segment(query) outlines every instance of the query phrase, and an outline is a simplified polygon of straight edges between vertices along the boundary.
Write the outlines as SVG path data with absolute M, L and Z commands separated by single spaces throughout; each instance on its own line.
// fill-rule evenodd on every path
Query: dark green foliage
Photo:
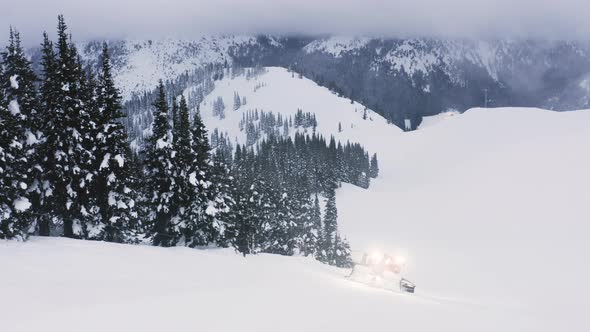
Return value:
M 180 236 L 177 226 L 171 218 L 176 215 L 180 202 L 180 189 L 179 184 L 175 182 L 175 162 L 173 155 L 172 130 L 169 119 L 169 110 L 163 83 L 161 80 L 158 89 L 159 93 L 158 98 L 154 103 L 152 134 L 147 142 L 144 174 L 146 181 L 145 185 L 144 202 L 145 214 L 151 224 L 148 235 L 152 237 L 152 244 L 160 246 L 168 246 L 175 245 L 179 240 Z
M 134 228 L 137 216 L 134 193 L 130 187 L 136 175 L 132 170 L 131 154 L 127 142 L 127 133 L 120 120 L 123 116 L 120 94 L 113 81 L 108 45 L 104 42 L 102 56 L 102 67 L 98 79 L 96 91 L 97 114 L 94 119 L 96 129 L 94 150 L 97 157 L 95 161 L 96 180 L 94 181 L 92 194 L 95 198 L 99 217 L 95 219 L 96 230 L 89 237 L 108 241 L 123 242 L 130 242 L 134 235 Z
M 379 172 L 379 168 L 378 163 L 377 156 L 378 155 L 374 154 L 371 159 L 370 164 L 369 174 L 371 178 L 375 178 L 378 176 Z
M 337 145 L 333 138 L 327 146 L 325 139 L 321 136 L 296 133 L 294 140 L 289 137 L 271 135 L 256 145 L 256 150 L 245 146 L 237 148 L 232 169 L 232 173 L 236 181 L 236 188 L 232 195 L 235 204 L 232 208 L 230 225 L 236 237 L 232 245 L 239 251 L 245 254 L 265 252 L 287 255 L 298 253 L 305 255 L 311 255 L 326 263 L 342 266 L 351 258 L 346 242 L 338 238 L 334 191 L 340 181 L 346 181 L 350 175 L 364 172 L 368 162 L 367 155 L 361 147 L 347 144 L 346 148 Z M 329 195 L 326 219 L 322 224 L 318 198 L 312 199 L 315 193 Z M 259 112 L 259 121 L 268 116 Z M 358 164 L 350 164 L 357 159 L 361 159 Z
M 342 144 L 315 134 L 317 124 L 316 115 L 299 109 L 293 118 L 257 109 L 246 111 L 239 126 L 247 135 L 247 145 L 233 147 L 229 135 L 215 130 L 209 138 L 197 106 L 192 119 L 190 105 L 198 105 L 212 89 L 212 82 L 224 75 L 244 75 L 251 78 L 262 72 L 261 68 L 250 69 L 213 67 L 181 77 L 179 85 L 173 89 L 175 82 L 160 82 L 156 94 L 147 94 L 135 100 L 141 109 L 147 101 L 154 104 L 152 114 L 144 119 L 152 124 L 151 133 L 139 158 L 130 148 L 124 124 L 137 121 L 124 118 L 120 93 L 114 83 L 108 44 L 104 43 L 98 73 L 85 69 L 76 49 L 70 39 L 64 19 L 59 15 L 57 42 L 54 46 L 45 33 L 43 44 L 43 75 L 38 96 L 35 84 L 36 78 L 21 48 L 18 33 L 11 31 L 9 46 L 3 57 L 0 75 L 0 120 L 5 129 L 0 134 L 0 238 L 25 238 L 33 228 L 41 235 L 55 235 L 135 244 L 146 237 L 156 246 L 184 245 L 191 247 L 207 245 L 232 246 L 243 254 L 264 253 L 313 256 L 324 262 L 343 267 L 350 265 L 350 249 L 338 232 L 335 190 L 344 181 L 366 188 L 370 178 L 379 173 L 375 155 L 370 163 L 368 153 L 358 144 Z M 215 115 L 224 118 L 225 106 L 221 97 L 214 101 Z M 233 105 L 236 111 L 247 103 L 236 91 Z M 318 195 L 326 196 L 326 213 L 322 222 Z M 185 89 L 194 78 L 200 82 L 199 89 Z M 167 86 L 171 96 L 180 96 L 167 100 Z
M 90 110 L 85 107 L 85 102 L 91 102 L 84 90 L 85 76 L 78 59 L 75 47 L 70 43 L 66 25 L 63 17 L 59 15 L 57 52 L 55 62 L 48 59 L 47 63 L 53 65 L 43 71 L 52 76 L 44 81 L 54 81 L 42 88 L 43 93 L 48 92 L 42 99 L 46 101 L 45 110 L 48 114 L 50 127 L 46 129 L 45 160 L 45 203 L 48 208 L 47 216 L 55 223 L 63 225 L 63 235 L 69 237 L 79 237 L 84 235 L 84 229 L 83 225 L 91 211 L 86 200 L 89 183 L 93 177 L 92 166 L 94 162 L 94 155 L 90 147 L 94 144 L 93 139 L 94 129 Z
M 36 78 L 21 46 L 19 33 L 11 28 L 9 41 L 6 51 L 2 53 L 2 59 L 0 69 L 0 125 L 2 129 L 0 133 L 0 239 L 7 238 L 13 238 L 26 239 L 29 233 L 29 229 L 34 225 L 35 219 L 31 208 L 31 204 L 39 205 L 39 184 L 36 178 L 41 171 L 38 164 L 38 139 L 41 135 L 38 131 L 38 116 L 37 93 L 35 85 Z

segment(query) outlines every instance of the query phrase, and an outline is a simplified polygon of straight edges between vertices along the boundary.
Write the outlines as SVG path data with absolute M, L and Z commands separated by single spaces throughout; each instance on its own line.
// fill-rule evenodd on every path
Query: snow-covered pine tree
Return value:
M 365 189 L 369 188 L 370 184 L 370 178 L 368 174 L 366 172 L 362 171 L 363 172 L 360 172 L 357 179 L 355 183 L 360 187 Z
M 97 84 L 96 79 L 92 71 L 86 71 L 82 70 L 82 61 L 76 52 L 76 63 L 80 69 L 79 84 L 79 96 L 82 107 L 80 118 L 84 119 L 80 124 L 79 132 L 84 134 L 81 143 L 85 151 L 92 155 L 92 158 L 87 158 L 83 155 L 77 160 L 77 164 L 82 165 L 82 169 L 86 176 L 80 178 L 77 190 L 76 205 L 80 207 L 80 212 L 76 217 L 79 229 L 76 235 L 83 238 L 91 238 L 105 227 L 100 220 L 100 209 L 97 203 L 97 198 L 93 191 L 98 167 L 97 154 L 97 134 L 98 130 L 97 125 L 100 121 L 99 107 L 97 101 Z
M 343 268 L 349 268 L 353 266 L 350 246 L 347 240 L 341 238 L 339 232 L 336 233 L 334 249 L 333 265 Z
M 326 196 L 325 211 L 323 225 L 323 236 L 322 255 L 326 260 L 325 262 L 333 265 L 335 257 L 335 243 L 337 232 L 337 217 L 338 219 L 335 195 L 335 185 L 333 184 L 327 189 Z
M 191 237 L 186 239 L 189 246 L 204 245 L 213 242 L 224 243 L 226 225 L 219 216 L 228 211 L 228 184 L 226 178 L 228 174 L 228 170 L 221 162 L 211 163 L 211 150 L 206 129 L 201 118 L 199 110 L 194 114 L 194 120 L 190 129 L 190 148 L 191 156 L 189 160 L 187 173 L 188 187 L 191 193 L 186 216 L 187 228 Z M 181 99 L 180 112 L 182 121 L 188 121 L 188 105 Z
M 214 116 L 218 116 L 220 119 L 224 119 L 225 117 L 225 105 L 221 96 L 219 96 L 213 103 L 213 114 Z
M 177 100 L 177 98 L 172 98 L 171 103 L 172 107 L 171 108 L 171 126 L 173 130 L 173 142 L 177 142 L 176 141 L 178 137 L 179 123 L 179 108 Z
M 294 245 L 288 243 L 295 239 L 289 237 L 289 225 L 292 220 L 292 216 L 290 214 L 288 194 L 271 183 L 266 175 L 260 174 L 262 170 L 256 170 L 257 174 L 251 192 L 251 197 L 255 197 L 254 201 L 257 214 L 257 228 L 255 240 L 258 251 L 262 252 L 285 255 L 290 255 Z
M 283 135 L 284 137 L 288 137 L 289 135 L 289 122 L 287 121 L 284 122 L 283 131 Z
M 37 112 L 38 112 L 37 95 L 35 84 L 36 78 L 21 46 L 19 33 L 11 28 L 9 42 L 6 51 L 2 53 L 2 64 L 3 70 L 0 74 L 0 107 L 2 127 L 2 137 L 0 141 L 1 176 L 0 221 L 0 238 L 14 238 L 25 239 L 34 224 L 36 214 L 31 207 L 33 201 L 37 210 L 40 204 L 39 183 L 36 179 L 40 172 L 38 161 L 38 144 L 39 140 Z
M 53 53 L 44 50 L 44 65 L 51 64 L 43 70 L 48 77 L 44 78 L 42 90 L 44 104 L 47 121 L 46 136 L 43 152 L 46 158 L 44 162 L 44 205 L 47 209 L 46 215 L 55 223 L 63 225 L 63 235 L 69 237 L 78 237 L 84 234 L 84 221 L 88 214 L 88 208 L 80 194 L 87 192 L 89 183 L 93 177 L 92 171 L 93 155 L 93 136 L 94 130 L 91 116 L 86 108 L 83 89 L 84 75 L 75 47 L 70 43 L 66 24 L 61 14 L 58 18 L 58 33 L 57 56 L 54 61 L 46 59 L 45 55 Z
M 45 140 L 41 144 L 39 153 L 41 160 L 41 167 L 43 170 L 41 177 L 41 209 L 38 218 L 38 231 L 40 236 L 50 236 L 53 227 L 62 222 L 63 219 L 59 217 L 60 199 L 54 186 L 62 179 L 58 179 L 57 160 L 53 157 L 58 150 L 59 142 L 59 131 L 62 130 L 64 116 L 58 108 L 58 97 L 61 92 L 60 82 L 57 79 L 57 70 L 58 64 L 56 52 L 55 53 L 53 42 L 50 41 L 46 32 L 43 33 L 42 54 L 42 60 L 41 62 L 43 74 L 40 86 L 41 98 L 41 107 L 45 110 L 40 115 L 40 123 Z
M 246 144 L 247 146 L 251 146 L 255 144 L 258 139 L 259 133 L 256 128 L 255 124 L 252 122 L 248 122 L 246 126 Z
M 241 106 L 241 99 L 238 93 L 239 92 L 234 92 L 234 104 L 233 106 L 234 110 L 238 110 Z
M 89 104 L 93 99 L 91 86 L 85 87 L 85 83 L 93 84 L 87 81 L 75 45 L 71 43 L 64 18 L 60 15 L 58 19 L 58 65 L 56 73 L 57 79 L 61 86 L 61 91 L 58 95 L 58 101 L 57 110 L 63 118 L 62 127 L 63 131 L 58 134 L 60 143 L 55 156 L 58 173 L 61 178 L 55 186 L 62 204 L 60 208 L 64 228 L 63 233 L 65 237 L 77 237 L 84 236 L 86 223 L 89 217 L 91 206 L 89 188 L 94 175 L 93 170 L 94 155 L 92 150 L 94 145 L 94 125 Z
M 104 42 L 102 53 L 102 63 L 98 79 L 97 94 L 97 100 L 98 112 L 95 120 L 96 126 L 96 157 L 95 168 L 96 178 L 93 185 L 91 194 L 95 197 L 100 217 L 95 229 L 89 234 L 90 238 L 116 242 L 133 242 L 137 216 L 135 192 L 131 189 L 133 179 L 136 175 L 130 167 L 130 151 L 127 141 L 127 133 L 120 120 L 125 116 L 122 111 L 121 98 L 119 91 L 116 87 L 112 75 L 112 70 L 108 45 Z
M 158 96 L 154 104 L 152 131 L 147 143 L 144 173 L 146 181 L 145 186 L 144 202 L 145 214 L 150 224 L 148 232 L 153 244 L 157 246 L 174 246 L 180 238 L 177 225 L 173 223 L 172 218 L 177 213 L 179 198 L 179 187 L 175 180 L 175 164 L 172 138 L 167 101 L 163 82 L 159 81 Z
M 219 159 L 215 158 L 210 166 L 208 174 L 210 178 L 211 186 L 207 189 L 214 194 L 214 198 L 209 200 L 205 212 L 208 217 L 212 219 L 210 235 L 213 237 L 213 241 L 218 245 L 222 247 L 226 247 L 231 245 L 233 235 L 231 231 L 231 225 L 228 219 L 230 219 L 234 204 L 232 199 L 235 188 L 234 179 L 231 175 L 227 162 L 227 158 L 232 159 L 231 154 L 231 150 L 222 153 L 228 153 L 228 157 L 223 156 Z
M 194 197 L 189 180 L 189 176 L 194 172 L 193 161 L 195 157 L 191 149 L 191 138 L 189 112 L 185 98 L 182 96 L 175 112 L 177 112 L 174 131 L 174 149 L 176 153 L 174 157 L 175 163 L 175 181 L 179 187 L 179 198 L 180 206 L 186 207 Z M 173 105 L 177 103 L 174 100 Z
M 202 245 L 207 243 L 207 236 L 204 225 L 205 225 L 203 204 L 201 195 L 207 184 L 202 179 L 206 170 L 201 170 L 197 165 L 195 147 L 190 126 L 189 111 L 185 98 L 181 96 L 180 103 L 178 109 L 177 127 L 175 131 L 177 135 L 174 145 L 176 153 L 175 160 L 175 181 L 178 185 L 179 189 L 179 207 L 177 216 L 179 229 L 183 237 L 182 243 L 192 247 L 198 245 Z
M 235 180 L 235 186 L 231 192 L 232 196 L 233 206 L 226 217 L 228 224 L 228 232 L 229 242 L 236 250 L 244 255 L 256 253 L 257 249 L 255 240 L 258 228 L 259 216 L 257 209 L 257 203 L 259 199 L 259 193 L 256 186 L 253 182 L 254 176 L 252 167 L 254 158 L 253 153 L 249 152 L 246 147 L 242 147 L 238 145 L 236 149 L 232 171 L 232 175 Z
M 316 259 L 321 261 L 325 261 L 325 257 L 323 251 L 323 243 L 324 235 L 320 207 L 318 195 L 316 193 L 314 200 L 314 204 L 311 213 L 311 224 L 313 225 L 312 234 L 315 240 L 315 245 L 314 252 Z
M 201 170 L 205 170 L 209 165 L 211 153 L 211 146 L 209 142 L 208 135 L 207 131 L 203 122 L 199 109 L 195 112 L 191 130 L 191 144 L 193 153 L 196 154 L 197 167 Z
M 375 178 L 377 177 L 379 173 L 379 169 L 377 156 L 375 152 L 372 157 L 370 163 L 370 168 L 369 173 L 371 178 Z
M 295 238 L 299 253 L 308 256 L 312 256 L 316 253 L 317 239 L 316 221 L 314 218 L 314 208 L 311 201 L 309 189 L 307 185 L 307 179 L 305 176 L 301 176 L 297 181 L 298 185 L 296 185 L 292 192 L 290 203 L 290 209 L 293 215 L 294 227 L 290 227 L 290 237 Z
M 15 234 L 21 233 L 19 224 L 16 228 L 17 232 L 14 231 L 15 227 L 13 224 L 14 220 L 11 219 L 14 208 L 13 203 L 13 194 L 11 166 L 14 162 L 14 158 L 11 149 L 12 143 L 15 138 L 15 133 L 12 132 L 13 124 L 15 122 L 14 118 L 7 108 L 7 103 L 4 94 L 3 89 L 0 89 L 0 124 L 4 130 L 0 130 L 0 239 L 14 238 Z M 0 66 L 0 78 L 4 77 L 2 70 L 2 66 Z

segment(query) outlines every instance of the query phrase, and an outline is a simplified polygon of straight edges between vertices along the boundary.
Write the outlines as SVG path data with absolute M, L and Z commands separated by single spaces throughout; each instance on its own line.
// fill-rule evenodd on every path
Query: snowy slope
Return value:
M 590 270 L 582 262 L 590 260 L 590 244 L 585 241 L 589 232 L 590 170 L 590 111 L 558 113 L 539 109 L 512 108 L 496 109 L 472 109 L 463 114 L 451 112 L 426 119 L 419 130 L 406 133 L 388 124 L 378 115 L 369 111 L 371 120 L 362 120 L 362 106 L 338 97 L 307 79 L 294 78 L 283 68 L 270 68 L 268 73 L 257 79 L 268 85 L 255 92 L 248 93 L 248 87 L 256 84 L 242 79 L 228 80 L 218 85 L 210 97 L 222 96 L 227 106 L 235 90 L 249 99 L 248 107 L 290 113 L 299 108 L 316 113 L 319 122 L 318 132 L 345 141 L 359 142 L 379 156 L 381 173 L 368 190 L 345 184 L 337 196 L 341 229 L 351 242 L 353 250 L 361 251 L 367 248 L 386 248 L 409 257 L 408 277 L 417 282 L 426 293 L 478 303 L 487 308 L 503 308 L 532 319 L 549 330 L 565 325 L 575 330 L 588 325 L 577 319 L 581 309 L 590 305 L 590 288 L 586 282 L 590 277 Z M 241 113 L 228 111 L 225 121 L 208 117 L 208 126 L 227 130 L 241 142 L 245 139 L 236 128 Z M 342 122 L 344 130 L 338 134 L 337 122 Z M 205 105 L 204 114 L 212 114 Z
M 205 331 L 369 331 L 393 328 L 408 331 L 429 331 L 433 329 L 451 331 L 469 331 L 475 326 L 480 331 L 493 331 L 498 327 L 510 327 L 522 331 L 532 326 L 530 321 L 517 315 L 463 302 L 434 298 L 417 294 L 413 296 L 368 288 L 344 279 L 344 272 L 301 257 L 284 257 L 265 254 L 244 258 L 228 250 L 198 250 L 183 248 L 161 248 L 78 241 L 74 240 L 33 238 L 29 243 L 0 242 L 0 259 L 2 263 L 0 309 L 3 330 L 14 332 L 29 331 L 78 331 L 93 332 L 116 331 L 177 331 L 194 329 Z
M 455 116 L 460 115 L 460 112 L 459 112 L 455 110 L 448 110 L 446 111 L 436 115 L 423 117 L 421 124 L 420 124 L 418 129 L 422 129 L 436 125 L 442 122 L 450 119 Z
M 199 39 L 191 40 L 166 39 L 146 40 L 125 40 L 109 42 L 113 56 L 115 81 L 122 93 L 124 100 L 130 99 L 133 94 L 153 90 L 158 80 L 173 80 L 185 73 L 207 64 L 233 62 L 230 53 L 232 48 L 256 44 L 256 38 L 252 36 L 222 36 L 208 35 Z M 77 45 L 85 63 L 96 63 L 100 57 L 101 44 L 96 42 L 82 42 Z
M 367 191 L 347 185 L 337 195 L 342 231 L 349 236 L 353 248 L 384 247 L 407 254 L 410 262 L 408 274 L 425 292 L 467 299 L 489 307 L 508 308 L 539 323 L 538 331 L 585 331 L 590 327 L 583 314 L 590 304 L 590 270 L 586 264 L 590 259 L 590 244 L 587 239 L 590 229 L 590 176 L 588 172 L 590 168 L 590 111 L 558 113 L 535 109 L 474 109 L 426 128 L 399 136 L 395 140 L 367 147 L 380 154 L 381 162 L 381 175 Z M 379 135 L 394 137 L 395 133 Z
M 344 143 L 348 140 L 355 141 L 354 138 L 363 137 L 367 140 L 374 139 L 378 141 L 379 137 L 371 137 L 371 133 L 390 131 L 401 133 L 399 129 L 387 124 L 383 118 L 369 109 L 367 111 L 367 120 L 363 120 L 364 106 L 358 103 L 351 103 L 349 99 L 338 97 L 327 89 L 319 86 L 314 82 L 306 78 L 298 78 L 297 74 L 289 73 L 286 69 L 278 67 L 268 67 L 266 73 L 249 80 L 244 75 L 232 79 L 227 77 L 220 81 L 215 82 L 215 88 L 205 99 L 200 106 L 202 117 L 210 133 L 215 128 L 228 133 L 233 142 L 246 143 L 246 133 L 239 130 L 239 123 L 245 111 L 258 109 L 267 112 L 280 113 L 284 116 L 294 116 L 298 109 L 315 114 L 318 122 L 317 132 L 322 134 L 328 138 L 333 135 Z M 226 107 L 224 120 L 213 116 L 213 102 L 221 96 Z M 234 91 L 242 97 L 246 97 L 247 104 L 236 111 L 232 110 Z M 338 132 L 338 122 L 342 124 L 342 132 Z
M 304 52 L 309 53 L 319 52 L 326 53 L 330 54 L 337 58 L 342 56 L 345 53 L 350 53 L 355 51 L 365 46 L 371 40 L 368 38 L 357 37 L 337 36 L 333 36 L 328 38 L 315 40 L 310 43 L 303 48 Z
M 347 271 L 325 266 L 306 258 L 265 255 L 242 257 L 229 250 L 192 250 L 184 248 L 158 248 L 66 240 L 33 238 L 30 243 L 0 242 L 0 261 L 5 268 L 0 275 L 0 319 L 9 331 L 57 330 L 62 331 L 153 331 L 190 329 L 230 331 L 382 331 L 587 331 L 590 326 L 584 315 L 590 304 L 589 273 L 590 192 L 590 111 L 557 113 L 536 109 L 473 109 L 406 134 L 370 111 L 368 120 L 362 120 L 362 105 L 353 104 L 304 78 L 293 77 L 283 68 L 269 68 L 267 73 L 249 81 L 242 77 L 220 80 L 200 108 L 210 131 L 217 126 L 242 142 L 245 138 L 237 126 L 242 112 L 251 107 L 291 115 L 299 108 L 317 115 L 319 133 L 362 143 L 369 151 L 378 153 L 381 173 L 368 190 L 345 184 L 337 192 L 340 229 L 356 251 L 377 247 L 407 256 L 408 266 L 406 276 L 418 284 L 416 295 L 399 294 L 370 288 L 344 280 Z M 212 117 L 211 100 L 222 95 L 227 107 L 225 120 Z M 247 105 L 237 111 L 231 110 L 234 91 L 247 98 Z M 338 133 L 338 121 L 343 123 L 343 133 Z M 263 82 L 265 86 L 254 91 L 254 87 Z

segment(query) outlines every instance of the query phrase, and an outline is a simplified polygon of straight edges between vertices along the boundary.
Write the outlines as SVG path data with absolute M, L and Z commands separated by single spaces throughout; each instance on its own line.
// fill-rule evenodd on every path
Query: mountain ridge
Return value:
M 415 38 L 402 39 L 335 36 L 326 37 L 258 36 L 211 36 L 198 39 L 118 40 L 109 41 L 115 70 L 115 79 L 126 101 L 153 89 L 159 79 L 172 82 L 192 70 L 209 65 L 252 67 L 257 66 L 277 66 L 289 68 L 336 92 L 342 96 L 365 104 L 402 129 L 405 119 L 410 119 L 415 130 L 423 117 L 454 110 L 462 112 L 470 108 L 483 106 L 500 107 L 510 106 L 543 108 L 563 111 L 590 107 L 590 42 L 519 40 L 513 39 L 493 40 Z M 91 67 L 98 62 L 100 47 L 98 40 L 77 43 L 86 63 Z M 31 50 L 33 61 L 38 64 L 40 56 L 36 50 Z

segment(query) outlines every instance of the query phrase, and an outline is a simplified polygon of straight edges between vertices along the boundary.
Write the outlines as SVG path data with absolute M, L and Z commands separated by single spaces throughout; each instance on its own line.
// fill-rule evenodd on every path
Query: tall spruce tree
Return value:
M 304 246 L 306 255 L 313 255 L 317 258 L 319 253 L 321 252 L 321 240 L 323 237 L 321 214 L 318 195 L 316 193 L 311 209 L 309 217 L 309 227 L 305 233 L 305 237 Z
M 372 155 L 370 162 L 370 166 L 369 173 L 371 178 L 375 178 L 378 176 L 379 172 L 379 168 L 378 164 L 377 155 L 375 154 Z
M 181 96 L 180 103 L 177 107 L 177 112 L 174 131 L 175 131 L 174 149 L 176 154 L 175 157 L 175 177 L 174 181 L 178 184 L 179 191 L 178 196 L 179 207 L 176 218 L 178 222 L 183 239 L 183 243 L 189 246 L 194 246 L 206 243 L 205 236 L 199 228 L 202 224 L 200 211 L 195 211 L 192 207 L 196 204 L 201 205 L 194 200 L 199 200 L 199 195 L 201 187 L 197 177 L 201 177 L 202 174 L 196 166 L 195 155 L 192 150 L 190 125 L 188 105 L 184 96 Z
M 257 185 L 254 181 L 255 177 L 253 166 L 255 157 L 253 153 L 246 148 L 238 145 L 236 149 L 234 160 L 234 166 L 231 173 L 235 181 L 235 187 L 232 193 L 233 209 L 228 213 L 229 232 L 232 236 L 232 240 L 228 241 L 238 251 L 244 255 L 257 253 L 259 249 L 258 239 L 259 225 L 260 220 L 258 207 L 261 200 Z
M 353 263 L 351 255 L 351 251 L 350 246 L 347 240 L 341 238 L 339 233 L 336 233 L 334 249 L 333 265 L 343 268 L 349 268 L 353 266 Z
M 176 244 L 180 237 L 179 229 L 172 219 L 177 213 L 179 202 L 179 186 L 175 179 L 175 164 L 172 138 L 167 101 L 163 82 L 159 81 L 158 96 L 153 105 L 154 107 L 152 129 L 152 134 L 148 140 L 145 162 L 145 199 L 144 206 L 146 215 L 150 224 L 148 234 L 151 238 L 153 244 L 157 246 L 171 246 Z
M 0 199 L 1 218 L 0 227 L 0 238 L 15 238 L 26 239 L 36 214 L 24 213 L 31 212 L 31 201 L 35 201 L 35 207 L 39 207 L 39 184 L 35 177 L 39 174 L 38 156 L 37 117 L 38 108 L 35 82 L 36 78 L 21 46 L 19 33 L 11 28 L 8 47 L 2 54 L 2 64 L 3 70 L 0 74 L 0 107 L 3 137 L 0 141 L 1 158 L 3 162 L 2 169 L 2 195 L 4 199 Z
M 133 233 L 136 227 L 135 222 L 137 215 L 135 208 L 136 199 L 130 187 L 135 175 L 132 171 L 130 161 L 130 151 L 128 146 L 126 130 L 120 121 L 123 116 L 120 93 L 116 87 L 112 75 L 112 69 L 108 45 L 103 43 L 102 60 L 97 86 L 97 97 L 98 111 L 96 119 L 96 161 L 95 165 L 96 179 L 94 183 L 93 194 L 96 198 L 99 214 L 98 227 L 91 237 L 108 241 L 123 242 L 132 241 Z
M 229 210 L 229 184 L 226 178 L 228 174 L 227 168 L 220 162 L 211 163 L 211 149 L 207 133 L 198 109 L 196 110 L 190 132 L 189 139 L 191 158 L 189 159 L 187 172 L 191 197 L 190 201 L 187 207 L 187 222 L 190 222 L 193 238 L 188 242 L 189 246 L 204 245 L 213 242 L 224 245 L 226 236 L 224 233 L 227 227 L 221 216 Z M 188 107 L 183 97 L 180 105 L 182 121 L 187 123 L 187 131 L 189 124 Z
M 58 97 L 61 92 L 60 84 L 57 78 L 57 56 L 55 51 L 53 42 L 50 41 L 46 32 L 43 33 L 42 54 L 42 62 L 41 62 L 43 74 L 40 86 L 41 97 L 40 99 L 43 112 L 40 112 L 40 123 L 45 140 L 41 144 L 39 153 L 43 172 L 41 176 L 41 204 L 42 206 L 38 220 L 38 231 L 40 236 L 49 236 L 53 227 L 63 220 L 59 217 L 60 207 L 58 193 L 55 189 L 56 184 L 60 181 L 57 166 L 57 159 L 53 157 L 58 150 L 59 142 L 59 133 L 63 128 L 63 114 L 58 108 Z
M 174 142 L 176 142 L 178 134 L 179 126 L 179 114 L 178 103 L 176 98 L 172 98 L 171 117 L 171 126 L 173 129 L 174 138 Z
M 211 152 L 210 153 L 211 147 L 209 141 L 208 135 L 200 113 L 199 108 L 195 113 L 191 131 L 192 145 L 192 150 L 196 155 L 197 167 L 203 170 L 207 168 L 210 160 Z
M 53 154 L 48 157 L 53 159 L 52 194 L 56 200 L 53 211 L 54 218 L 63 224 L 63 235 L 67 237 L 79 237 L 84 235 L 89 206 L 87 206 L 84 198 L 93 177 L 92 168 L 94 156 L 90 148 L 93 144 L 94 127 L 92 121 L 91 114 L 84 104 L 90 100 L 84 100 L 83 82 L 85 73 L 82 69 L 75 46 L 70 42 L 66 22 L 61 14 L 58 21 L 57 65 L 55 69 L 55 76 L 60 88 L 57 95 L 55 108 L 47 111 L 56 113 L 56 122 L 52 131 L 54 136 L 48 140 L 52 145 Z
M 335 187 L 333 184 L 328 190 L 326 194 L 326 199 L 324 220 L 323 225 L 323 236 L 322 257 L 326 259 L 326 262 L 330 264 L 334 264 L 334 260 L 336 255 L 335 250 L 335 243 L 337 232 L 337 220 L 338 216 L 335 198 Z

